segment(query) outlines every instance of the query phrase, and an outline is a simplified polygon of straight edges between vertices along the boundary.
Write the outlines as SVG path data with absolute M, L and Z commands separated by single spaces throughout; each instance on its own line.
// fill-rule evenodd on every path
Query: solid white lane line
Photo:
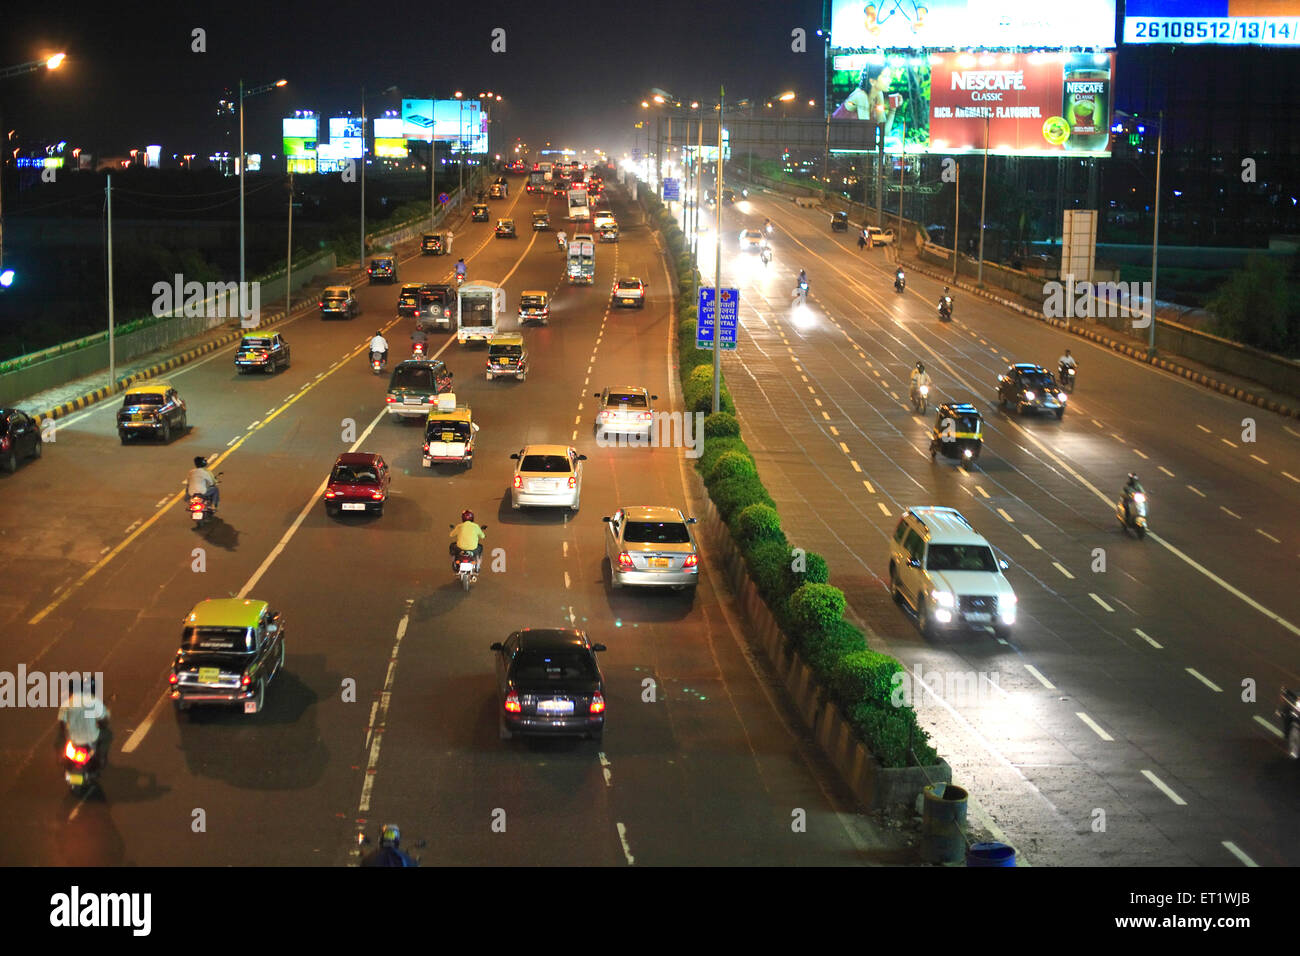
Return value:
M 1186 802 L 1152 772 L 1144 769 L 1140 772 L 1145 777 L 1174 803 L 1179 806 L 1185 806 Z
M 122 747 L 122 753 L 132 753 L 139 745 L 150 730 L 158 715 L 159 710 L 168 699 L 168 693 L 164 692 L 158 699 L 142 723 L 134 730 Z
M 1111 742 L 1114 738 L 1110 735 L 1087 714 L 1083 712 L 1076 712 L 1076 716 L 1091 729 L 1104 741 Z
M 1024 664 L 1025 669 L 1041 683 L 1047 690 L 1055 690 L 1056 688 L 1039 670 L 1032 665 Z
M 1114 609 L 1109 605 L 1099 596 L 1095 593 L 1089 592 L 1089 597 L 1091 598 L 1107 612 L 1113 613 Z
M 1222 688 L 1217 685 L 1192 667 L 1186 667 L 1185 671 L 1201 682 L 1211 690 L 1218 693 L 1222 693 Z
M 1135 633 L 1146 641 L 1153 647 L 1157 649 L 1162 649 L 1164 647 L 1140 629 L 1134 628 Z
M 1221 845 L 1246 866 L 1252 868 L 1257 868 L 1258 864 L 1243 851 L 1232 841 L 1222 841 Z
M 1053 566 L 1063 575 L 1069 579 L 1074 579 L 1074 576 L 1071 572 L 1058 562 L 1053 562 Z

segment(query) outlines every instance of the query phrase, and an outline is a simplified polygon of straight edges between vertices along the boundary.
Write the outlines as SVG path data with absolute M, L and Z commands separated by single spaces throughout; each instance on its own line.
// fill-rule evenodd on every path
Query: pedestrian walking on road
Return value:
M 860 251 L 866 247 L 867 243 L 865 231 L 860 233 L 857 242 L 858 247 Z

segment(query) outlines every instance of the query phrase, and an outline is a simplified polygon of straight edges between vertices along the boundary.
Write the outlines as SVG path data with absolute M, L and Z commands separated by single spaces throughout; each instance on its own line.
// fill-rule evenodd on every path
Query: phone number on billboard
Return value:
M 1224 18 L 1202 19 L 1170 18 L 1125 18 L 1124 43 L 1165 42 L 1179 41 L 1194 42 L 1292 45 L 1300 43 L 1300 20 L 1263 18 Z

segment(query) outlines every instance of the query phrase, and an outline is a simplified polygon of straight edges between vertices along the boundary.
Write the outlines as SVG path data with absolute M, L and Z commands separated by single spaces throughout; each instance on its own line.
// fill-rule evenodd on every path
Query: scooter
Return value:
M 387 352 L 371 352 L 371 358 L 372 372 L 376 375 L 380 375 L 386 365 L 387 356 Z
M 952 321 L 952 301 L 950 296 L 945 296 L 940 299 L 938 310 L 938 315 L 941 322 Z
M 903 293 L 905 289 L 905 278 L 904 273 L 900 270 L 896 275 L 894 285 L 895 292 Z
M 466 280 L 465 273 L 456 273 L 456 284 L 458 288 L 463 285 Z
M 1124 502 L 1122 496 L 1117 506 L 1115 515 L 1127 533 L 1130 529 L 1135 533 L 1139 540 L 1143 539 L 1148 530 L 1147 507 L 1146 494 L 1138 492 L 1132 496 L 1127 518 L 1125 513 Z
M 1059 379 L 1063 390 L 1072 394 L 1074 390 L 1077 368 L 1073 366 L 1061 365 L 1059 368 Z
M 914 407 L 918 413 L 925 414 L 928 407 L 928 401 L 929 385 L 922 385 L 912 391 L 912 400 Z
M 476 583 L 481 569 L 481 555 L 476 556 L 471 552 L 457 549 L 456 556 L 453 563 L 453 571 L 457 573 L 464 591 L 468 592 L 472 584 Z M 454 530 L 455 525 L 449 525 L 449 529 Z M 482 529 L 486 532 L 487 526 L 483 524 Z
M 216 514 L 211 498 L 196 494 L 189 496 L 187 508 L 193 527 L 197 530 L 208 524 Z M 218 472 L 215 476 L 219 482 L 224 472 Z
M 412 344 L 412 350 L 413 358 L 417 359 L 421 359 L 425 357 L 426 349 L 426 343 L 417 341 Z
M 74 795 L 85 796 L 96 786 L 99 771 L 97 759 L 97 744 L 79 745 L 65 737 L 61 760 L 64 770 L 65 782 Z

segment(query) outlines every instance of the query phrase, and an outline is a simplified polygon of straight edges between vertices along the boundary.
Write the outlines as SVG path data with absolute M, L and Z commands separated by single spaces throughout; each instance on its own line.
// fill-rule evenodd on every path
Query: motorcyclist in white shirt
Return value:
M 207 460 L 200 456 L 193 459 L 194 466 L 187 476 L 187 496 L 199 495 L 211 501 L 213 513 L 217 510 L 219 503 L 219 489 L 217 479 L 207 467 Z
M 370 352 L 372 361 L 378 355 L 381 361 L 386 361 L 386 355 L 389 347 L 386 339 L 382 336 L 381 332 L 377 330 L 370 342 Z
M 59 744 L 60 752 L 69 741 L 78 746 L 95 746 L 97 767 L 102 768 L 106 762 L 110 736 L 108 723 L 109 713 L 98 693 L 93 676 L 85 686 L 70 692 L 61 705 L 58 715 L 63 737 Z

